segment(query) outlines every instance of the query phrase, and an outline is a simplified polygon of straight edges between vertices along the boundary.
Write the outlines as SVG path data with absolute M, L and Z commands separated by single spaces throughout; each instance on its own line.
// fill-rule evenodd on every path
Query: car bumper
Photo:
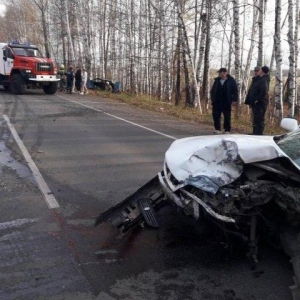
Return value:
M 57 78 L 56 75 L 36 75 L 36 77 L 34 78 L 29 78 L 29 81 L 40 82 L 57 82 L 61 80 Z
M 226 216 L 221 215 L 215 212 L 215 211 L 199 198 L 196 196 L 183 189 L 180 189 L 181 196 L 186 200 L 191 201 L 192 201 L 194 212 L 194 216 L 197 220 L 199 217 L 199 205 L 209 214 L 213 217 L 224 222 L 232 223 L 236 223 L 234 219 Z M 171 200 L 177 205 L 182 208 L 184 208 L 184 203 L 181 199 L 181 198 L 176 195 L 169 186 L 168 183 L 168 179 L 163 170 L 162 172 L 158 173 L 158 177 L 163 190 L 167 198 Z

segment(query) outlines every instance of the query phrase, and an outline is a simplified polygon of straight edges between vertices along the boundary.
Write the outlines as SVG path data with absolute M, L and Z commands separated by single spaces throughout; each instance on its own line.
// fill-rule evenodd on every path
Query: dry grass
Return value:
M 211 112 L 210 110 L 201 114 L 198 108 L 190 108 L 183 105 L 176 106 L 167 102 L 163 102 L 151 97 L 143 95 L 136 96 L 125 93 L 111 94 L 110 92 L 97 90 L 90 93 L 96 96 L 113 99 L 147 110 L 154 111 L 173 116 L 179 119 L 194 122 L 201 124 L 211 124 L 213 130 L 213 122 Z M 249 133 L 252 131 L 251 120 L 251 114 L 247 105 L 242 104 L 242 105 L 234 107 L 232 111 L 232 133 Z M 269 116 L 271 115 L 269 111 L 266 114 L 266 121 L 265 134 L 280 134 L 284 132 L 280 127 L 270 120 Z

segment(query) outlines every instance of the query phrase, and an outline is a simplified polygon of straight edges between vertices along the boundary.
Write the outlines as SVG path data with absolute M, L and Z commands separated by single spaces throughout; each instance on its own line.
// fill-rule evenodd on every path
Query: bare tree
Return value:
M 235 46 L 235 64 L 234 62 L 235 68 L 235 79 L 237 83 L 238 91 L 238 103 L 239 103 L 241 99 L 240 94 L 241 89 L 240 88 L 240 81 L 241 67 L 241 63 L 240 59 L 241 55 L 240 34 L 240 19 L 239 4 L 239 0 L 233 0 L 233 4 L 234 16 L 233 18 L 234 22 L 234 26 Z
M 204 62 L 203 75 L 203 82 L 201 92 L 201 99 L 203 99 L 205 105 L 204 106 L 206 110 L 208 107 L 208 103 L 209 85 L 210 81 L 209 80 L 210 60 L 210 56 L 211 36 L 210 37 L 211 29 L 211 22 L 212 4 L 211 0 L 205 0 L 205 6 L 207 14 L 206 32 L 207 39 L 206 37 L 205 44 Z
M 68 64 L 70 65 L 74 63 L 75 61 L 75 57 L 73 45 L 73 42 L 70 29 L 69 14 L 68 4 L 68 0 L 64 0 L 63 5 L 64 5 L 63 9 L 65 13 L 66 23 L 66 32 L 67 40 L 68 44 L 67 45 L 69 50 L 68 53 L 70 53 L 70 56 L 68 60 Z
M 248 89 L 248 85 L 250 74 L 250 68 L 252 61 L 255 44 L 255 40 L 258 26 L 257 27 L 258 11 L 256 8 L 256 5 L 258 0 L 255 0 L 254 5 L 252 11 L 252 25 L 250 39 L 250 44 L 248 53 L 246 61 L 245 67 L 242 78 L 241 92 L 241 96 L 243 100 L 244 99 L 246 95 Z
M 295 38 L 294 36 L 295 44 L 295 75 L 296 79 L 298 78 L 298 67 L 299 51 L 298 38 L 299 34 L 300 17 L 299 4 L 299 0 L 296 0 L 296 10 L 295 8 L 296 13 L 295 32 Z M 299 85 L 297 81 L 297 80 L 295 80 L 295 115 L 299 115 L 300 111 L 300 100 Z
M 202 73 L 203 64 L 205 49 L 205 43 L 207 36 L 207 14 L 205 10 L 202 14 L 201 19 L 202 24 L 201 29 L 201 34 L 199 46 L 199 56 L 197 65 L 196 76 L 198 84 L 198 88 L 200 89 L 203 80 L 201 79 L 203 78 Z
M 283 105 L 282 100 L 282 63 L 281 42 L 281 10 L 282 12 L 281 4 L 281 0 L 276 0 L 275 15 L 275 33 L 274 37 L 275 55 L 276 65 L 275 86 L 275 95 L 274 99 L 275 103 L 275 117 L 278 124 L 281 119 L 283 113 L 282 110 Z
M 288 99 L 288 103 L 289 105 L 287 114 L 290 118 L 294 116 L 295 102 L 295 50 L 294 29 L 294 1 L 292 0 L 288 0 L 288 21 L 289 25 L 288 36 L 288 41 L 290 53 L 289 54 L 289 76 Z
M 192 74 L 193 82 L 193 86 L 195 91 L 196 99 L 191 100 L 191 98 L 189 102 L 186 101 L 186 104 L 190 106 L 196 106 L 195 104 L 196 102 L 199 107 L 201 114 L 202 112 L 202 108 L 201 108 L 199 91 L 196 78 L 196 72 L 191 55 L 191 49 L 189 45 L 189 42 L 186 28 L 183 17 L 183 10 L 181 2 L 177 7 L 178 7 L 178 11 L 179 25 L 181 27 L 184 39 L 182 41 L 182 46 L 184 50 L 183 53 L 187 56 L 184 59 L 188 58 L 188 60 Z M 186 83 L 190 81 L 188 77 L 189 77 L 188 72 L 188 65 L 186 61 L 186 68 L 185 72 L 186 76 Z M 190 90 L 189 93 L 190 95 Z
M 258 50 L 258 54 L 257 65 L 262 66 L 264 62 L 264 42 L 263 44 L 264 38 L 263 34 L 264 32 L 264 14 L 265 10 L 264 8 L 265 4 L 265 0 L 259 0 L 259 17 L 258 21 L 259 33 Z
M 267 61 L 272 62 L 276 54 L 276 80 L 278 84 L 282 79 L 281 71 L 288 63 L 290 70 L 289 78 L 295 79 L 298 59 L 298 33 L 299 15 L 298 0 L 289 0 L 289 18 L 293 18 L 290 12 L 296 14 L 294 28 L 290 28 L 294 21 L 281 22 L 281 31 L 274 32 L 274 50 L 277 43 L 276 51 L 263 46 L 270 28 L 264 25 L 272 19 L 264 17 L 271 11 L 271 2 L 266 0 L 175 0 L 117 0 L 113 3 L 105 0 L 2 0 L 6 5 L 6 15 L 2 16 L 3 20 L 0 32 L 2 40 L 28 40 L 45 49 L 46 54 L 67 65 L 78 63 L 86 65 L 94 76 L 119 80 L 124 89 L 135 94 L 146 94 L 156 97 L 160 100 L 178 104 L 182 95 L 187 105 L 208 109 L 208 98 L 210 82 L 210 71 L 223 66 L 233 73 L 240 87 L 240 102 L 246 92 L 251 68 L 254 64 L 262 65 Z M 294 81 L 289 80 L 289 115 L 294 116 L 296 86 Z M 281 118 L 282 103 L 280 90 L 276 90 L 276 117 Z M 289 48 L 289 62 L 286 58 L 288 44 L 281 34 L 290 27 L 288 36 Z M 277 11 L 276 22 L 272 27 L 273 32 L 280 22 Z M 282 5 L 281 14 L 286 13 L 286 6 Z M 296 106 L 300 106 L 300 97 Z

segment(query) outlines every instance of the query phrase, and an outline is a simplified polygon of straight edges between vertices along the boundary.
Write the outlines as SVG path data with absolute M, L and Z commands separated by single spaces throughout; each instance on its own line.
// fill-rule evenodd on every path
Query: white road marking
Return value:
M 37 221 L 37 219 L 16 219 L 18 220 L 13 220 L 9 222 L 4 222 L 0 223 L 0 230 L 5 230 L 9 228 L 19 227 L 23 225 L 24 224 L 31 223 Z
M 59 205 L 52 193 L 47 184 L 43 178 L 37 167 L 33 161 L 30 155 L 19 136 L 14 127 L 11 123 L 10 120 L 7 115 L 2 115 L 5 120 L 10 130 L 24 157 L 27 162 L 40 189 L 44 197 L 47 204 L 50 209 L 58 208 L 60 206 Z
M 153 132 L 160 135 L 170 138 L 170 139 L 177 140 L 177 138 L 163 133 L 152 129 L 138 124 L 120 117 L 116 116 L 106 112 L 84 104 L 77 101 L 71 100 L 67 98 L 62 96 L 57 96 L 59 97 L 69 101 L 80 105 L 91 109 L 95 111 L 100 112 L 104 114 L 120 120 L 133 125 L 144 129 L 148 131 Z

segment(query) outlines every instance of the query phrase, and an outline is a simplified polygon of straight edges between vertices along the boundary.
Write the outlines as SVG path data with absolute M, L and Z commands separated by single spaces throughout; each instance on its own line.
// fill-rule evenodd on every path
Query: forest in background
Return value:
M 209 90 L 217 69 L 225 66 L 237 81 L 239 89 L 239 104 L 243 103 L 251 79 L 253 66 L 269 65 L 272 77 L 270 89 L 270 115 L 273 120 L 279 120 L 284 116 L 296 117 L 299 110 L 300 102 L 297 91 L 299 7 L 299 0 L 117 0 L 113 1 L 101 0 L 0 0 L 0 4 L 6 5 L 1 17 L 0 37 L 2 42 L 14 40 L 25 41 L 38 45 L 45 55 L 54 59 L 58 66 L 62 63 L 66 66 L 86 66 L 90 78 L 99 77 L 121 82 L 122 90 L 134 95 L 146 95 L 171 104 L 196 107 L 201 114 L 209 110 Z M 288 74 L 284 77 L 283 70 Z

